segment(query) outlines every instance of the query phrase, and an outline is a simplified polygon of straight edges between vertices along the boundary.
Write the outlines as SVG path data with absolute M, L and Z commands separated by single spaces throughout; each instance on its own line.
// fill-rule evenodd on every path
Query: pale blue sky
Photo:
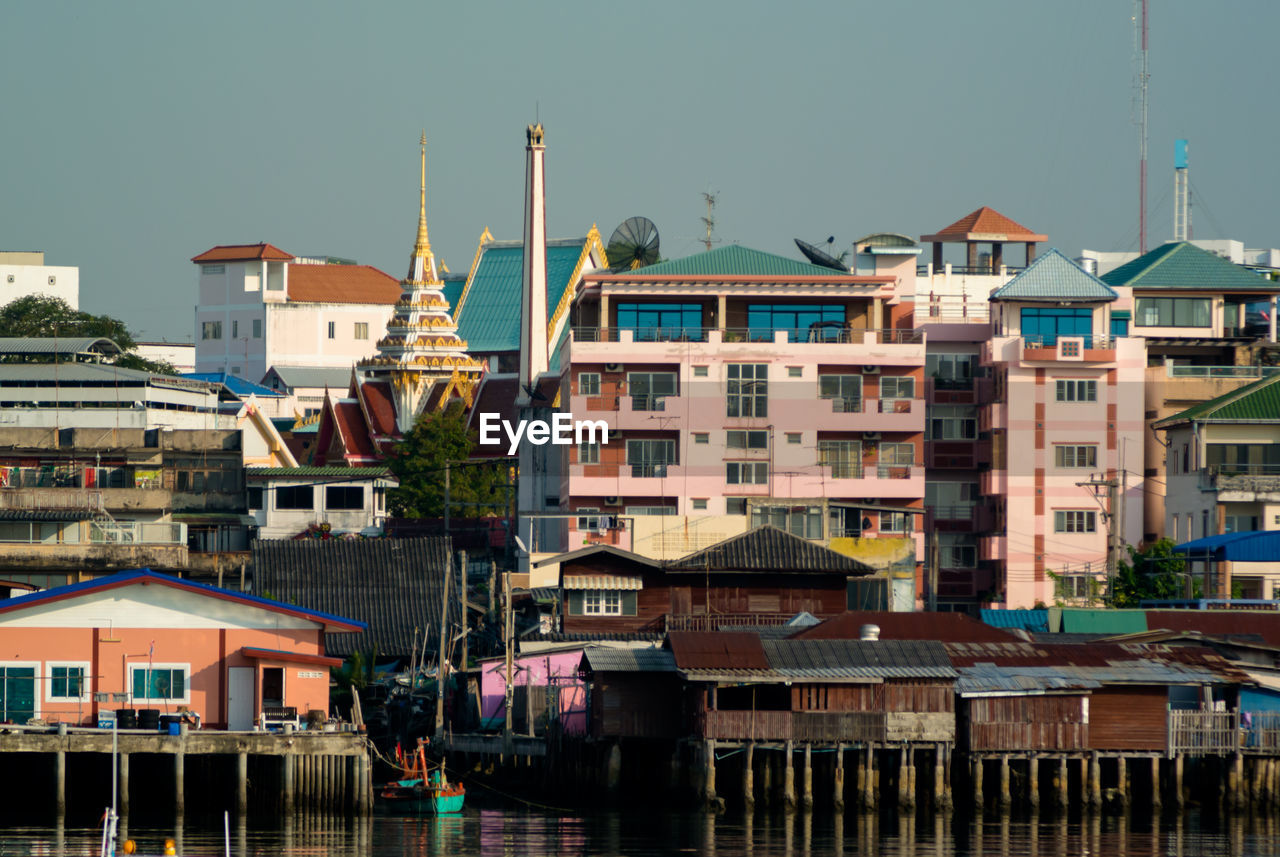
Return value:
M 0 249 L 43 249 L 49 264 L 80 266 L 83 308 L 119 315 L 147 338 L 190 339 L 196 274 L 188 258 L 216 244 L 269 241 L 293 253 L 349 256 L 403 277 L 416 228 L 418 134 L 428 133 L 428 214 L 433 247 L 455 272 L 467 269 L 485 225 L 499 238 L 520 237 L 524 130 L 538 112 L 546 128 L 549 234 L 582 235 L 595 221 L 606 236 L 627 216 L 645 215 L 657 222 L 667 258 L 700 250 L 702 191 L 717 191 L 718 238 L 795 257 L 791 239 L 836 237 L 838 250 L 869 231 L 932 232 L 984 203 L 1047 235 L 1070 256 L 1082 249 L 1137 249 L 1137 156 L 1130 0 L 915 2 L 660 2 L 98 3 L 41 1 L 0 5 L 5 138 L 0 157 Z M 1280 2 L 1152 0 L 1149 233 L 1152 246 L 1169 237 L 1173 140 L 1190 138 L 1196 237 L 1233 237 L 1253 246 L 1280 246 L 1277 79 Z

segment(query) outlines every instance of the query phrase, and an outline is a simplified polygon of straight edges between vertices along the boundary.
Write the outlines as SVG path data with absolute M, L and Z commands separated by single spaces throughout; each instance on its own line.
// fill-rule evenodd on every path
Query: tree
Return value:
M 172 366 L 164 361 L 149 361 L 133 352 L 137 344 L 124 322 L 107 315 L 96 315 L 71 308 L 63 299 L 44 295 L 30 295 L 15 300 L 0 308 L 0 337 L 52 338 L 57 337 L 101 337 L 113 340 L 124 352 L 114 362 L 121 367 L 165 374 L 177 374 Z
M 1127 546 L 1128 561 L 1120 558 L 1112 591 L 1112 606 L 1117 608 L 1137 607 L 1142 599 L 1167 600 L 1185 598 L 1187 575 L 1185 571 L 1185 558 L 1172 552 L 1175 544 L 1172 540 L 1165 538 L 1152 543 L 1140 550 L 1131 545 Z M 1193 581 L 1192 597 L 1200 597 L 1200 581 Z
M 449 404 L 444 411 L 422 415 L 388 460 L 389 469 L 399 480 L 399 487 L 390 491 L 389 502 L 394 514 L 404 517 L 444 517 L 444 508 L 445 463 L 450 463 L 450 514 L 459 518 L 505 513 L 508 463 L 500 460 L 493 462 L 467 462 L 475 446 L 475 438 L 468 432 L 464 407 L 456 401 Z

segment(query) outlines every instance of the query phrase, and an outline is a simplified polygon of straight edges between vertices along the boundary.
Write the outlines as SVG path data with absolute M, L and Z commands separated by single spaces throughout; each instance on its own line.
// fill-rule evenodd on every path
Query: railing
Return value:
M 932 514 L 934 520 L 963 521 L 972 520 L 978 504 L 972 503 L 963 504 L 945 505 L 928 507 Z
M 917 276 L 931 276 L 935 274 L 975 275 L 994 276 L 1013 275 L 1021 272 L 1026 268 L 1004 265 L 997 266 L 989 265 L 966 266 L 946 264 L 941 268 L 936 268 L 931 264 L 917 266 Z
M 700 614 L 668 614 L 665 618 L 666 630 L 713 631 L 724 627 L 747 626 L 778 626 L 785 625 L 793 618 L 794 614 L 782 613 L 704 613 Z
M 878 413 L 911 413 L 913 408 L 912 404 L 913 400 L 908 398 L 895 398 L 885 399 L 878 400 Z
M 129 522 L 113 523 L 90 521 L 89 535 L 91 544 L 186 544 L 186 525 L 181 523 Z
M 69 511 L 100 512 L 104 510 L 101 490 L 86 490 L 10 488 L 0 490 L 0 509 L 6 510 L 41 511 Z
M 862 401 L 860 398 L 842 397 L 834 397 L 830 399 L 833 413 L 862 413 Z
M 1023 336 L 1022 339 L 1024 348 L 1044 348 L 1057 349 L 1064 340 L 1068 342 L 1080 342 L 1083 349 L 1115 349 L 1116 338 L 1104 335 L 1085 335 L 1059 334 L 1055 335 L 1041 335 Z
M 652 463 L 650 464 L 632 464 L 628 465 L 631 469 L 631 476 L 638 478 L 666 478 L 668 463 Z
M 1192 366 L 1169 364 L 1167 370 L 1167 377 L 1222 378 L 1256 378 L 1267 377 L 1280 373 L 1280 366 Z
M 701 737 L 731 740 L 788 740 L 825 742 L 885 740 L 886 718 L 882 712 L 807 712 L 744 710 L 708 710 L 698 718 Z
M 835 479 L 862 479 L 864 474 L 862 462 L 834 462 L 823 465 L 831 468 L 831 477 Z
M 720 332 L 723 342 L 774 343 L 778 333 L 785 333 L 787 342 L 801 344 L 918 344 L 924 342 L 924 331 L 910 329 L 869 329 L 840 327 L 784 328 L 623 328 L 573 327 L 571 331 L 575 342 L 620 342 L 624 332 L 630 333 L 632 342 L 706 342 L 712 332 Z
M 1256 751 L 1268 751 L 1273 756 L 1280 748 L 1280 712 L 1247 712 L 1242 715 L 1241 733 L 1244 749 Z
M 1206 480 L 1209 488 L 1215 483 L 1218 477 L 1226 478 L 1236 476 L 1280 476 L 1280 464 L 1250 463 L 1233 463 L 1229 464 L 1208 465 L 1200 470 L 1202 477 Z
M 631 395 L 631 407 L 632 411 L 646 411 L 650 412 L 665 411 L 665 401 L 667 397 L 664 395 L 657 395 L 639 394 L 637 395 Z
M 1190 710 L 1170 710 L 1168 714 L 1168 749 L 1170 754 L 1203 755 L 1221 755 L 1233 753 L 1240 747 L 1239 715 L 1235 712 L 1200 711 Z
M 907 479 L 911 478 L 914 465 L 902 464 L 879 464 L 877 467 L 877 478 L 882 479 Z

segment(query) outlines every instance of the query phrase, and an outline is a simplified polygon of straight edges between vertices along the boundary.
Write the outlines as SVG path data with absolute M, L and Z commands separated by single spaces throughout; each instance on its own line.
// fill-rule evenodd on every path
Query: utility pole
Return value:
M 447 556 L 441 603 L 441 616 L 439 632 L 439 642 L 437 666 L 437 694 L 435 724 L 435 739 L 439 741 L 443 738 L 444 724 L 444 692 L 445 669 L 448 647 L 448 625 L 447 616 L 449 601 L 449 592 L 451 576 L 452 554 L 451 549 Z
M 938 587 L 940 576 L 939 569 L 940 551 L 938 534 L 936 530 L 930 534 L 928 579 L 927 603 L 927 610 L 934 613 L 937 609 Z
M 450 517 L 451 495 L 451 466 L 452 462 L 446 460 L 444 467 L 444 533 L 447 539 L 450 534 Z
M 462 643 L 459 667 L 464 672 L 468 667 L 469 656 L 468 635 L 467 592 L 467 580 L 468 558 L 466 550 L 460 552 L 459 596 Z
M 504 638 L 505 660 L 505 714 L 504 737 L 504 754 L 510 754 L 512 743 L 513 675 L 513 620 L 511 600 L 511 571 L 504 571 Z
M 1123 505 L 1119 498 L 1120 481 L 1117 477 L 1105 478 L 1100 474 L 1092 474 L 1089 480 L 1075 483 L 1079 487 L 1091 488 L 1094 498 L 1102 508 L 1101 513 L 1104 524 L 1107 528 L 1107 553 L 1106 570 L 1108 582 L 1108 599 L 1112 598 L 1112 585 L 1117 574 L 1121 550 L 1122 531 L 1117 524 L 1122 524 L 1122 520 L 1117 522 L 1117 514 L 1122 514 Z M 1103 488 L 1106 492 L 1105 505 L 1101 497 Z

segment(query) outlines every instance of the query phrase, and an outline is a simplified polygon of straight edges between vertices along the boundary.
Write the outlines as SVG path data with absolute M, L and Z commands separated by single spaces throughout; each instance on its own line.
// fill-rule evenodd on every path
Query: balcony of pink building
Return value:
M 968 533 L 978 533 L 989 532 L 996 528 L 996 510 L 990 504 L 963 503 L 946 506 L 934 506 L 929 508 L 925 525 L 926 529 L 941 532 Z
M 798 350 L 819 347 L 862 345 L 924 345 L 926 332 L 916 329 L 891 329 L 851 328 L 842 324 L 817 323 L 806 328 L 792 329 L 728 328 L 715 327 L 639 328 L 575 327 L 571 328 L 571 341 L 578 347 L 596 345 L 620 344 L 643 345 L 670 343 L 698 343 L 717 345 L 733 343 L 795 346 Z
M 1106 363 L 1116 361 L 1116 338 L 1103 335 L 1092 335 L 1070 336 L 1060 335 L 1056 337 L 1025 336 L 1020 338 L 1021 348 L 1019 358 L 1023 363 L 1042 362 Z
M 925 468 L 915 464 L 840 463 L 820 465 L 771 472 L 769 481 L 762 483 L 726 483 L 724 461 L 718 459 L 709 463 L 683 464 L 570 464 L 565 489 L 570 496 L 606 496 L 655 497 L 668 496 L 676 489 L 691 496 L 702 494 L 729 494 L 747 497 L 810 497 L 817 496 L 913 499 L 923 497 Z
M 979 489 L 984 496 L 1004 496 L 1008 488 L 1008 473 L 1005 469 L 992 469 L 981 472 L 979 476 Z
M 1008 540 L 1006 535 L 991 535 L 979 537 L 979 559 L 985 561 L 1008 561 Z

